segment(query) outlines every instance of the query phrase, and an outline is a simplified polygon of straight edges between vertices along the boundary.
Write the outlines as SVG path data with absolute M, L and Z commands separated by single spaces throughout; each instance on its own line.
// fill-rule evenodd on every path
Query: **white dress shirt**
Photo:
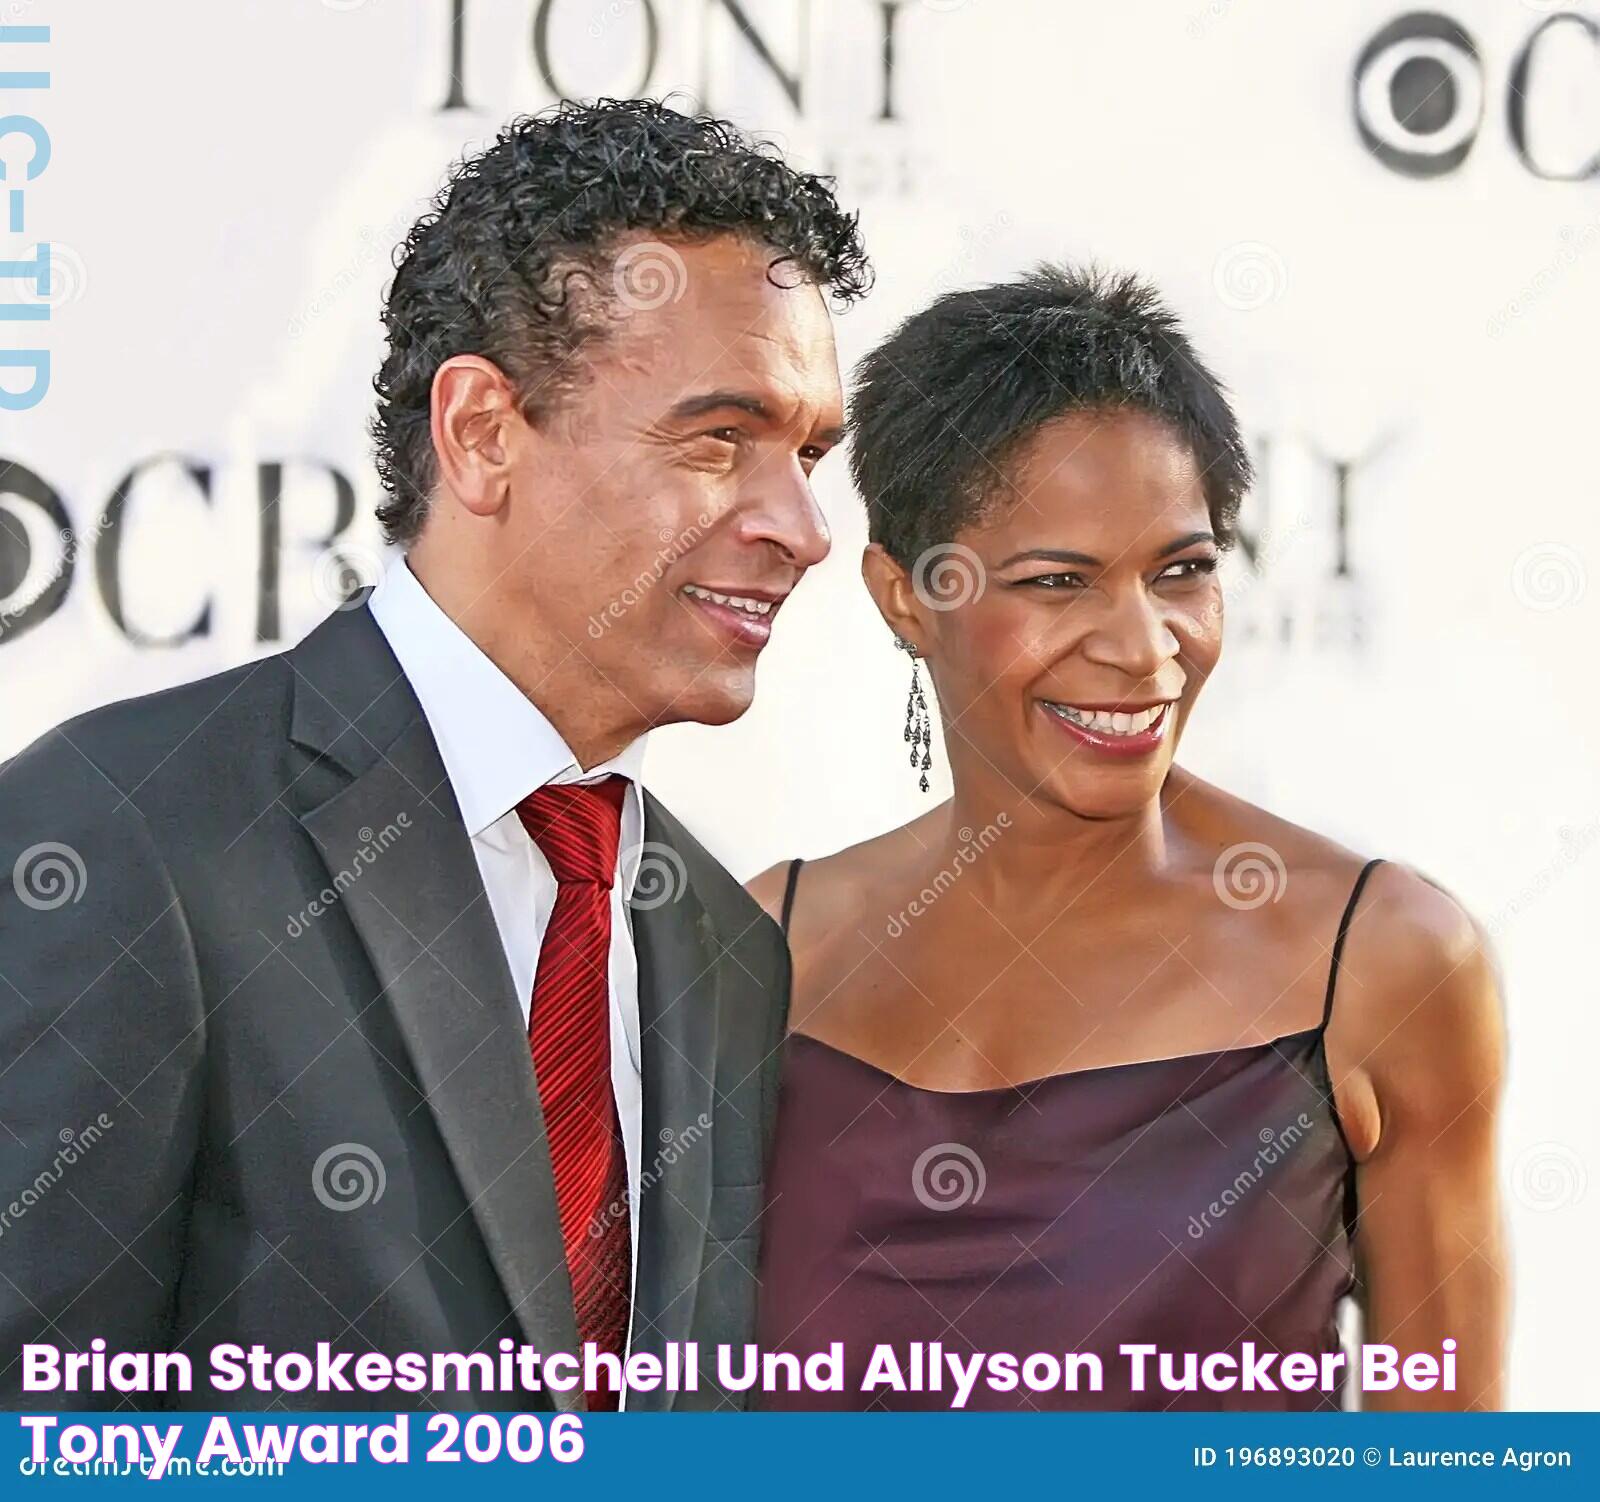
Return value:
M 643 807 L 637 782 L 646 742 L 641 736 L 612 760 L 584 770 L 554 726 L 427 594 L 402 557 L 389 565 L 367 602 L 417 697 L 435 738 L 470 840 L 527 1026 L 540 948 L 556 899 L 557 885 L 547 860 L 522 823 L 515 806 L 548 783 L 588 782 L 613 773 L 626 777 L 617 875 L 612 887 L 609 965 L 611 1074 L 626 1159 L 634 1289 L 637 1275 L 642 1106 L 637 960 L 627 904 L 637 879 L 643 840 Z

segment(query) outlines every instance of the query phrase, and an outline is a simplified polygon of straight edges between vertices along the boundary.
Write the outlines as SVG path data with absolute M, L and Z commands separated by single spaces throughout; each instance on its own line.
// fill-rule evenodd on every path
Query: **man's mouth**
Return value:
M 696 584 L 685 584 L 680 590 L 724 635 L 736 644 L 759 648 L 770 638 L 772 620 L 785 596 L 765 593 L 744 593 L 714 589 Z
M 767 616 L 775 607 L 775 603 L 769 599 L 721 593 L 693 584 L 683 586 L 683 592 L 697 598 L 708 600 L 718 604 L 741 610 L 757 616 Z

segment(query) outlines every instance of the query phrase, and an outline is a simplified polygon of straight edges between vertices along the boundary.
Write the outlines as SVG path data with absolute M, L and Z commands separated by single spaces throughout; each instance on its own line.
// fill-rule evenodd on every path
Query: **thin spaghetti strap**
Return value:
M 1364 865 L 1356 880 L 1340 920 L 1333 950 L 1327 987 L 1321 1029 L 1325 1031 L 1331 1018 L 1340 958 L 1348 930 L 1360 895 L 1370 873 L 1377 865 L 1382 863 L 1382 858 L 1373 858 Z
M 789 866 L 781 912 L 781 927 L 784 933 L 788 932 L 798 878 L 803 859 L 797 857 L 792 860 Z

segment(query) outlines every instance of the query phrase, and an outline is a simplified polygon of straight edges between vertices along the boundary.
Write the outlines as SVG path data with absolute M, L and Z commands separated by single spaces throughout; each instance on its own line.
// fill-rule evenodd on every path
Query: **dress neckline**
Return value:
M 1262 1043 L 1139 1060 L 1126 1061 L 1056 1072 L 1018 1083 L 967 1089 L 949 1089 L 920 1085 L 808 1033 L 792 1030 L 786 1036 L 786 1044 L 802 1041 L 877 1076 L 888 1084 L 924 1095 L 963 1098 L 1013 1095 L 1032 1091 L 1061 1082 L 1089 1076 L 1113 1074 L 1137 1069 L 1190 1064 L 1249 1054 L 1280 1053 L 1290 1045 L 1320 1040 L 1324 1026 L 1319 1025 L 1275 1037 Z

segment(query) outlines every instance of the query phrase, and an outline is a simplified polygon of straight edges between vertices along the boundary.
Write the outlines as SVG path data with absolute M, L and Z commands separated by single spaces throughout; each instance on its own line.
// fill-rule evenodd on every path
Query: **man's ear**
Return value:
M 504 506 L 509 492 L 508 480 L 510 427 L 517 414 L 506 376 L 490 361 L 475 355 L 457 355 L 445 360 L 435 373 L 431 393 L 430 424 L 437 462 L 444 485 L 466 511 L 479 518 L 493 516 Z
M 862 561 L 862 577 L 884 620 L 897 635 L 912 644 L 920 655 L 924 655 L 927 642 L 922 613 L 911 576 L 880 544 L 872 543 L 864 550 Z

